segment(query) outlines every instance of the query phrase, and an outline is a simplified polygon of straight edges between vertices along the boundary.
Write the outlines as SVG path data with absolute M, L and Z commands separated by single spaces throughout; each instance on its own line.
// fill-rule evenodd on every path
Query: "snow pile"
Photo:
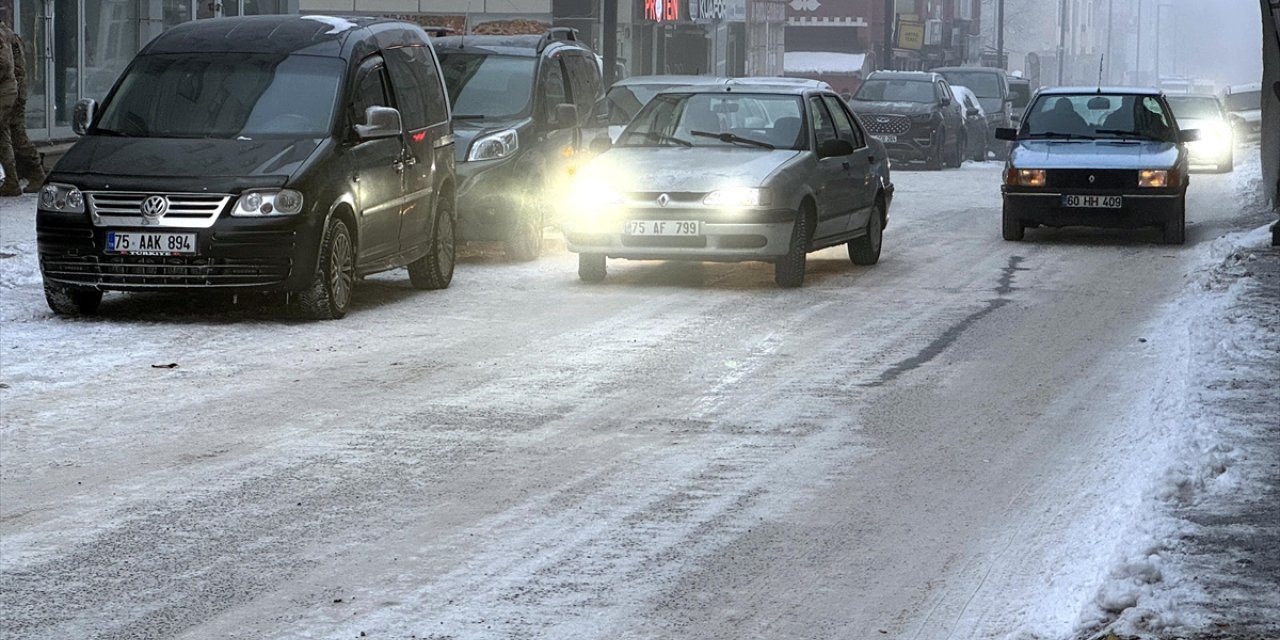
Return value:
M 849 74 L 864 72 L 863 67 L 866 61 L 866 54 L 830 52 L 789 51 L 784 53 L 784 73 Z

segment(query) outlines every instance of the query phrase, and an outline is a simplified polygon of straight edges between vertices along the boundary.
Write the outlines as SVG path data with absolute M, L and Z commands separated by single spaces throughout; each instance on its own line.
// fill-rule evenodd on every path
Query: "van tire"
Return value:
M 444 197 L 438 203 L 429 250 L 424 256 L 406 265 L 413 288 L 425 290 L 437 290 L 447 288 L 450 284 L 454 273 L 456 261 L 456 237 L 452 197 Z
M 342 318 L 348 310 L 355 282 L 355 249 L 346 222 L 334 216 L 328 221 L 320 249 L 320 260 L 310 285 L 299 294 L 299 307 L 307 318 L 315 320 L 330 320 Z
M 92 315 L 98 310 L 104 293 L 97 289 L 72 287 L 50 282 L 46 280 L 43 285 L 47 304 L 54 313 L 60 316 L 69 316 Z

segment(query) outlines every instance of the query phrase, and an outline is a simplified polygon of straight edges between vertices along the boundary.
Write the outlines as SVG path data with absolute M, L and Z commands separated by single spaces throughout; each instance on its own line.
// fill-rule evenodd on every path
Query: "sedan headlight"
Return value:
M 39 197 L 40 207 L 47 210 L 70 213 L 81 213 L 85 211 L 83 194 L 76 186 L 54 183 L 48 183 L 41 189 Z
M 1140 170 L 1139 175 L 1138 186 L 1149 188 L 1161 188 L 1169 186 L 1170 183 L 1168 170 Z
M 1042 169 L 1021 169 L 1009 168 L 1006 173 L 1005 180 L 1007 186 L 1044 187 L 1047 182 L 1047 171 Z
M 303 196 L 300 192 L 289 189 L 279 190 L 258 190 L 246 192 L 241 195 L 231 213 L 232 216 L 257 217 L 269 215 L 294 215 L 302 212 L 303 202 Z
M 737 187 L 713 191 L 704 198 L 703 204 L 715 207 L 744 207 L 765 206 L 769 205 L 771 200 L 768 189 L 756 188 Z
M 519 148 L 518 133 L 514 128 L 482 136 L 474 140 L 468 152 L 467 161 L 495 160 L 507 157 L 515 153 Z

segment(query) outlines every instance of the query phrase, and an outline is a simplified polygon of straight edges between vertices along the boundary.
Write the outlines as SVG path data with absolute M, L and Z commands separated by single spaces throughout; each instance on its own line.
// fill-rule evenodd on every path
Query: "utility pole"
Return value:
M 1155 35 L 1154 39 L 1155 49 L 1155 80 L 1154 85 L 1159 87 L 1161 74 L 1161 45 L 1163 40 L 1162 25 L 1163 10 L 1165 6 L 1163 0 L 1157 0 Z
M 1007 70 L 1008 66 L 1005 60 L 1004 44 L 1005 12 L 1005 0 L 997 0 L 997 63 L 1000 68 Z
M 1114 0 L 1108 0 L 1108 21 L 1105 52 L 1106 76 L 1108 83 L 1115 83 L 1112 73 L 1112 62 L 1114 58 L 1112 47 L 1112 42 L 1114 22 Z
M 603 79 L 606 89 L 617 80 L 615 73 L 617 54 L 618 6 L 618 0 L 602 0 L 602 44 L 604 49 L 603 56 Z
M 1137 33 L 1135 51 L 1135 76 L 1133 84 L 1138 85 L 1142 85 L 1142 49 L 1143 15 L 1142 8 L 1143 0 L 1138 0 L 1136 18 L 1137 16 Z
M 892 69 L 891 65 L 893 45 L 893 32 L 896 21 L 895 4 L 894 0 L 884 0 L 884 21 L 883 48 L 882 58 L 880 68 L 883 69 Z
M 1060 38 L 1057 53 L 1058 60 L 1057 83 L 1060 87 L 1064 81 L 1066 47 L 1067 29 L 1068 31 L 1067 11 L 1067 0 L 1059 0 L 1060 8 Z

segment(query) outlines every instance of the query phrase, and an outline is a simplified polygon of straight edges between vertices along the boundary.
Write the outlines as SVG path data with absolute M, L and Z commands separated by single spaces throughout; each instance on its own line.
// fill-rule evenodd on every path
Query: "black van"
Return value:
M 136 56 L 99 107 L 92 99 L 78 102 L 72 126 L 82 136 L 54 168 L 40 194 L 37 217 L 38 248 L 47 301 L 56 314 L 94 313 L 105 290 L 267 290 L 293 293 L 306 316 L 319 319 L 339 318 L 346 313 L 357 277 L 406 265 L 413 286 L 424 289 L 447 288 L 453 275 L 455 248 L 455 175 L 449 105 L 434 50 L 422 28 L 402 21 L 318 16 L 259 16 L 201 20 L 176 26 L 154 39 Z
M 454 124 L 457 135 L 459 234 L 461 240 L 504 241 L 508 258 L 528 261 L 540 255 L 544 225 L 555 223 L 546 214 L 556 209 L 547 194 L 582 160 L 591 140 L 605 133 L 607 123 L 593 115 L 595 105 L 604 95 L 600 65 L 591 49 L 578 40 L 575 29 L 556 27 L 541 35 L 475 35 L 442 37 L 434 40 L 454 110 Z

